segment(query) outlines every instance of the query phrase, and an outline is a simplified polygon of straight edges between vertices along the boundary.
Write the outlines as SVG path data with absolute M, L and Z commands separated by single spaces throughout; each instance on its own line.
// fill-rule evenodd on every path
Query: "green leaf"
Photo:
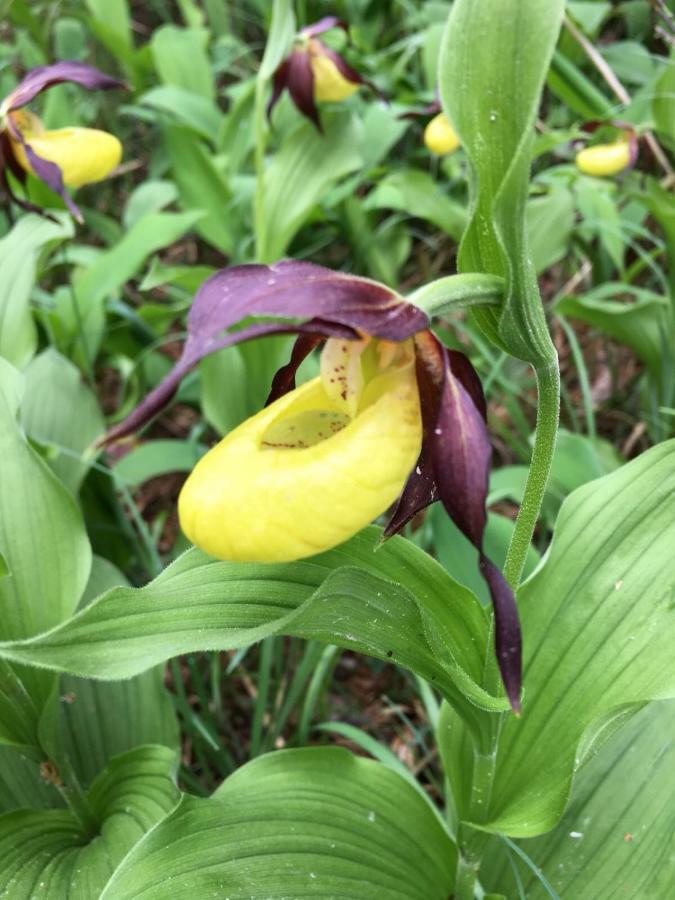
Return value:
M 34 753 L 23 752 L 14 747 L 0 745 L 0 814 L 17 809 L 40 809 L 61 808 L 65 805 L 62 797 L 53 785 L 45 781 L 40 774 L 39 761 Z M 0 860 L 0 878 L 2 871 L 2 864 Z
M 211 101 L 215 101 L 215 91 L 210 61 L 206 49 L 209 38 L 209 30 L 198 28 L 182 28 L 169 24 L 157 29 L 153 34 L 151 44 L 154 62 L 160 79 L 164 84 L 176 86 Z
M 69 494 L 19 434 L 14 417 L 15 401 L 6 385 L 13 380 L 14 370 L 0 360 L 0 454 L 3 459 L 3 471 L 0 480 L 0 547 L 6 572 L 0 580 L 0 633 L 4 637 L 34 633 L 59 622 L 71 611 L 84 586 L 90 561 L 90 550 L 79 512 Z M 37 729 L 43 706 L 47 701 L 54 681 L 52 675 L 31 670 L 21 671 L 2 663 L 0 667 L 0 743 L 22 747 L 31 753 L 38 744 Z
M 72 496 L 20 434 L 15 420 L 16 372 L 4 360 L 0 360 L 0 458 L 3 462 L 0 480 L 0 550 L 11 573 L 0 580 L 0 635 L 4 640 L 28 636 L 56 625 L 73 612 L 86 583 L 91 563 L 91 552 L 80 511 Z M 44 673 L 26 672 L 20 678 L 38 708 L 45 699 L 52 679 Z
M 81 679 L 68 675 L 60 676 L 60 710 L 61 744 L 82 784 L 89 785 L 113 757 L 144 744 L 163 744 L 174 750 L 178 750 L 178 726 L 172 702 L 164 686 L 164 667 L 160 666 L 129 679 L 113 682 Z M 127 584 L 123 574 L 108 561 L 94 556 L 91 574 L 81 605 L 85 606 L 101 593 L 113 587 Z
M 531 198 L 527 205 L 526 217 L 529 249 L 536 272 L 540 273 L 561 259 L 568 253 L 574 224 L 574 203 L 570 191 L 564 188 L 556 188 L 544 196 Z
M 165 439 L 147 441 L 134 448 L 117 462 L 113 468 L 116 476 L 129 487 L 136 487 L 152 477 L 172 472 L 188 472 L 192 470 L 206 449 L 191 441 L 186 441 Z
M 639 713 L 582 769 L 575 780 L 571 803 L 557 828 L 545 837 L 521 842 L 521 847 L 561 897 L 590 898 L 594 900 L 612 900 L 619 896 L 657 900 L 669 900 L 675 880 L 675 857 L 672 852 L 675 829 L 675 785 L 672 774 L 675 769 L 675 703 L 654 703 Z M 503 853 L 492 852 L 480 870 L 483 883 L 502 890 L 510 897 L 515 895 L 516 888 L 511 867 Z M 532 900 L 543 900 L 550 896 L 530 869 L 519 865 L 525 895 Z
M 224 349 L 204 359 L 200 365 L 201 377 L 202 403 L 204 415 L 220 434 L 225 434 L 263 407 L 268 396 L 275 372 L 286 362 L 290 355 L 290 341 L 286 336 L 278 337 L 268 337 Z
M 472 311 L 472 315 L 491 340 L 512 354 L 541 367 L 556 364 L 556 356 L 545 321 L 535 273 L 530 257 L 525 215 L 535 123 L 542 89 L 564 12 L 564 0 L 502 0 L 499 10 L 500 28 L 494 27 L 495 10 L 493 3 L 455 0 L 447 24 L 441 51 L 439 88 L 443 105 L 457 131 L 472 167 L 470 186 L 472 216 L 461 244 L 458 262 L 459 271 L 494 274 L 506 278 L 506 296 L 501 308 Z
M 171 164 L 173 179 L 178 189 L 182 208 L 197 214 L 196 229 L 202 238 L 227 255 L 233 251 L 235 230 L 232 220 L 232 193 L 224 175 L 217 166 L 212 155 L 202 142 L 196 140 L 192 130 L 178 125 L 166 125 L 163 130 L 164 140 Z
M 673 52 L 662 75 L 658 79 L 652 102 L 652 107 L 655 126 L 661 137 L 665 138 L 671 149 L 675 150 L 675 52 Z
M 171 115 L 179 124 L 187 126 L 200 135 L 213 143 L 217 138 L 223 122 L 223 116 L 214 102 L 196 93 L 174 85 L 166 85 L 154 88 L 140 97 L 138 103 Z
M 97 831 L 89 834 L 69 810 L 17 810 L 0 816 L 0 892 L 15 900 L 30 900 L 37 896 L 86 900 L 97 897 L 117 865 L 140 838 L 170 811 L 179 797 L 172 778 L 176 754 L 165 747 L 144 746 L 117 757 L 95 781 L 87 796 Z
M 675 513 L 675 440 L 656 446 L 622 468 L 575 491 L 563 505 L 546 561 L 517 592 L 525 641 L 523 717 L 506 720 L 501 736 L 489 829 L 517 836 L 534 836 L 552 828 L 564 812 L 575 770 L 628 716 L 647 700 L 668 698 L 675 694 L 672 649 L 675 632 L 675 558 L 672 551 L 672 524 Z
M 427 801 L 405 780 L 379 763 L 354 756 L 342 748 L 313 748 L 265 754 L 240 769 L 207 801 L 184 797 L 180 805 L 127 856 L 107 885 L 100 900 L 130 900 L 141 896 L 147 900 L 164 900 L 169 895 L 189 897 L 240 896 L 252 900 L 274 900 L 306 896 L 360 900 L 446 900 L 452 889 L 456 854 L 454 845 Z
M 336 182 L 362 165 L 362 159 L 356 148 L 358 141 L 358 125 L 348 113 L 340 112 L 331 116 L 323 115 L 324 134 L 319 134 L 311 123 L 302 123 L 285 138 L 265 173 L 264 180 L 264 203 L 266 244 L 260 255 L 263 260 L 274 261 L 284 256 L 294 236 L 326 193 Z
M 569 296 L 560 301 L 556 308 L 560 313 L 586 322 L 598 328 L 604 333 L 633 349 L 657 379 L 663 366 L 669 303 L 667 299 L 648 290 L 619 282 L 611 282 L 600 286 L 581 297 Z M 626 297 L 629 302 L 617 298 Z
M 105 429 L 104 419 L 93 391 L 82 382 L 80 372 L 73 364 L 54 349 L 48 349 L 31 361 L 25 371 L 26 391 L 21 408 L 21 423 L 31 440 L 55 449 L 48 459 L 49 466 L 72 493 L 76 494 L 94 458 L 86 459 L 85 451 Z
M 173 182 L 168 180 L 148 180 L 143 182 L 132 191 L 126 203 L 123 215 L 123 225 L 125 229 L 130 229 L 147 214 L 159 212 L 177 199 L 177 189 Z
M 481 728 L 483 719 L 477 707 L 503 711 L 507 704 L 478 687 L 486 651 L 487 617 L 476 597 L 451 579 L 428 555 L 400 537 L 392 539 L 373 553 L 380 530 L 370 527 L 340 547 L 306 561 L 283 565 L 253 565 L 216 562 L 195 549 L 186 553 L 144 589 L 119 588 L 108 592 L 64 625 L 35 640 L 0 645 L 0 657 L 92 677 L 125 678 L 179 653 L 240 647 L 274 634 L 290 634 L 343 646 L 404 665 L 435 684 L 440 691 L 454 699 L 473 728 Z
M 72 223 L 67 215 L 56 214 L 59 220 L 55 222 L 35 214 L 31 214 L 21 218 L 8 234 L 0 242 L 0 265 L 3 275 L 0 291 L 0 357 L 21 368 L 32 358 L 37 345 L 37 332 L 29 306 L 31 294 L 35 282 L 38 253 L 47 244 L 64 240 L 73 234 Z
M 412 169 L 408 169 L 386 175 L 370 193 L 363 204 L 366 209 L 391 209 L 403 211 L 411 216 L 427 220 L 445 232 L 455 240 L 459 240 L 466 225 L 467 215 L 464 207 L 449 197 L 435 179 L 425 172 Z
M 108 297 L 117 293 L 129 279 L 137 273 L 148 256 L 174 242 L 202 217 L 201 211 L 181 213 L 155 212 L 142 217 L 127 231 L 122 240 L 109 250 L 103 251 L 87 269 L 78 273 L 74 284 L 77 301 L 85 318 L 98 310 L 102 310 L 103 301 Z M 85 330 L 85 339 L 90 360 L 96 356 L 102 336 L 104 318 L 93 316 L 93 328 Z

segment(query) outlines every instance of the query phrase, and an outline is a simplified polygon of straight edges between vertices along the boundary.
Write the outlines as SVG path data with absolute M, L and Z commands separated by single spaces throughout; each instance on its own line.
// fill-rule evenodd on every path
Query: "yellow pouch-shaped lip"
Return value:
M 342 101 L 356 92 L 359 87 L 357 83 L 350 81 L 343 76 L 332 59 L 325 55 L 318 53 L 311 53 L 310 62 L 314 77 L 314 97 L 317 102 L 335 101 Z
M 423 137 L 425 146 L 436 155 L 445 155 L 455 152 L 460 146 L 460 141 L 458 136 L 444 112 L 440 112 L 429 121 L 425 128 Z
M 66 187 L 75 188 L 104 179 L 118 166 L 122 156 L 122 145 L 114 135 L 95 129 L 71 127 L 54 130 L 45 130 L 37 116 L 26 111 L 21 111 L 11 115 L 24 139 L 38 156 L 59 166 Z M 21 141 L 12 140 L 13 148 L 16 159 L 25 171 L 33 172 Z
M 371 522 L 396 500 L 417 460 L 421 448 L 422 429 L 415 373 L 412 365 L 399 372 L 384 374 L 367 385 L 361 410 L 351 422 L 340 406 L 329 399 L 320 378 L 309 382 L 276 401 L 229 434 L 200 461 L 187 480 L 179 498 L 179 517 L 184 532 L 198 547 L 218 558 L 236 561 L 279 562 L 305 558 L 338 545 Z M 321 410 L 326 414 L 325 422 L 335 433 L 306 447 L 264 444 L 266 437 L 276 441 L 291 421 L 302 422 L 303 415 Z M 316 431 L 309 440 L 317 440 Z
M 613 143 L 601 144 L 585 148 L 577 153 L 575 160 L 577 168 L 583 173 L 594 176 L 605 177 L 616 175 L 626 169 L 631 164 L 631 149 L 629 143 L 623 139 Z

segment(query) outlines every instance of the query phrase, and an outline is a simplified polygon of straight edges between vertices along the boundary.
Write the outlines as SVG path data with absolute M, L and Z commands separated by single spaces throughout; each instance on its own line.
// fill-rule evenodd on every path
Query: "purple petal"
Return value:
M 309 53 L 305 50 L 294 50 L 287 59 L 288 67 L 286 75 L 286 85 L 297 109 L 313 123 L 319 132 L 323 131 L 314 97 L 314 76 L 310 60 Z
M 60 167 L 55 163 L 44 159 L 36 154 L 28 143 L 20 135 L 20 139 L 28 160 L 35 175 L 62 198 L 75 219 L 79 222 L 84 222 L 80 210 L 66 191 Z
M 332 270 L 303 261 L 284 260 L 269 266 L 251 264 L 224 269 L 207 279 L 197 293 L 188 318 L 188 346 L 196 342 L 202 357 L 204 344 L 222 331 L 248 316 L 270 316 L 305 319 L 320 319 L 388 340 L 401 341 L 429 327 L 428 316 L 418 308 L 402 299 L 398 294 L 378 282 Z
M 83 218 L 79 209 L 66 191 L 60 167 L 55 163 L 44 159 L 35 153 L 14 121 L 12 116 L 7 116 L 7 123 L 12 135 L 22 146 L 33 171 L 35 175 L 51 189 L 61 196 L 67 206 L 77 221 L 82 222 Z
M 334 28 L 339 27 L 348 33 L 349 29 L 349 25 L 344 21 L 335 16 L 327 16 L 318 21 L 303 28 L 300 33 L 304 37 L 313 37 L 326 32 Z
M 289 61 L 285 58 L 275 71 L 273 77 L 273 87 L 272 94 L 267 106 L 266 112 L 268 119 L 270 118 L 274 107 L 278 101 L 281 95 L 288 85 L 288 77 Z
M 429 325 L 427 315 L 386 287 L 376 282 L 334 271 L 305 262 L 287 260 L 271 265 L 246 265 L 225 269 L 208 278 L 197 293 L 188 317 L 188 336 L 180 359 L 173 370 L 124 421 L 113 428 L 103 439 L 108 442 L 130 434 L 154 417 L 172 398 L 182 377 L 205 356 L 227 346 L 267 334 L 282 333 L 301 333 L 357 339 L 360 332 L 391 340 L 404 340 Z M 257 323 L 235 332 L 225 330 L 249 316 L 309 319 L 303 323 Z
M 485 403 L 482 390 L 475 385 L 476 375 L 469 362 L 459 353 L 445 349 L 431 333 L 417 335 L 418 361 L 418 383 L 421 394 L 432 393 L 432 399 L 425 402 L 428 410 L 437 409 L 437 416 L 428 438 L 434 480 L 439 499 L 454 522 L 479 551 L 481 573 L 489 588 L 495 616 L 495 639 L 497 658 L 503 682 L 514 711 L 519 712 L 521 643 L 517 609 L 513 592 L 499 571 L 483 553 L 483 537 L 487 519 L 486 502 L 492 453 L 484 413 Z
M 516 715 L 521 713 L 520 696 L 521 689 L 522 647 L 521 632 L 518 611 L 513 593 L 500 570 L 481 552 L 479 564 L 481 573 L 489 587 L 495 619 L 495 651 L 503 683 L 512 708 Z
M 93 67 L 77 61 L 61 61 L 51 65 L 38 67 L 30 70 L 7 98 L 5 109 L 9 111 L 22 107 L 47 88 L 59 83 L 66 82 L 75 83 L 89 90 L 107 90 L 117 88 L 126 88 L 125 83 L 104 73 Z
M 290 334 L 305 331 L 312 334 L 321 329 L 318 340 L 323 340 L 325 327 L 331 329 L 326 323 L 313 321 L 302 325 L 296 325 L 273 323 L 263 323 L 251 325 L 235 332 L 229 332 L 218 339 L 208 339 L 201 352 L 197 341 L 187 341 L 180 359 L 169 373 L 122 422 L 110 429 L 99 442 L 101 446 L 129 435 L 143 426 L 158 414 L 171 400 L 175 394 L 182 379 L 204 356 L 233 345 L 260 337 L 278 334 Z M 344 329 L 338 328 L 338 336 L 345 337 Z
M 439 499 L 438 491 L 435 483 L 428 442 L 426 438 L 416 465 L 407 480 L 401 495 L 384 529 L 382 537 L 386 539 L 400 532 L 407 523 L 418 513 Z
M 265 405 L 269 405 L 295 388 L 296 384 L 295 380 L 298 368 L 307 357 L 324 339 L 322 335 L 312 335 L 302 334 L 296 340 L 293 346 L 290 361 L 275 372 L 268 398 Z
M 436 99 L 425 107 L 420 110 L 411 111 L 398 116 L 398 119 L 402 120 L 409 119 L 416 119 L 431 116 L 441 112 L 442 108 L 440 100 Z
M 452 373 L 460 382 L 469 395 L 485 421 L 487 421 L 487 405 L 481 381 L 475 369 L 469 359 L 462 352 L 446 348 L 446 352 Z

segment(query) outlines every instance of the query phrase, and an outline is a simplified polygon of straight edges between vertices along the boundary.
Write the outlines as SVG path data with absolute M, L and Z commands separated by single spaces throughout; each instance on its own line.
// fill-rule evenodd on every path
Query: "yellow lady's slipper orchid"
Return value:
M 64 61 L 31 70 L 0 106 L 0 179 L 15 202 L 27 209 L 40 211 L 37 207 L 14 195 L 6 173 L 8 169 L 19 182 L 25 182 L 25 172 L 32 173 L 60 195 L 76 218 L 81 219 L 79 210 L 66 191 L 66 187 L 77 188 L 85 184 L 97 182 L 108 176 L 120 162 L 123 147 L 115 136 L 96 129 L 70 127 L 47 131 L 39 117 L 23 108 L 35 97 L 53 85 L 65 82 L 72 82 L 90 90 L 124 87 L 122 83 L 85 64 L 74 61 Z
M 223 560 L 281 563 L 310 556 L 342 543 L 395 503 L 383 536 L 395 534 L 421 510 L 438 500 L 479 553 L 479 569 L 489 588 L 495 613 L 495 647 L 502 677 L 514 710 L 519 710 L 520 676 L 520 629 L 513 591 L 482 549 L 492 449 L 487 430 L 485 398 L 476 372 L 463 354 L 445 347 L 430 330 L 427 314 L 383 284 L 300 261 L 286 260 L 270 265 L 242 265 L 217 272 L 200 287 L 189 312 L 187 341 L 175 366 L 130 415 L 107 434 L 106 442 L 131 434 L 158 413 L 174 395 L 183 377 L 205 356 L 227 346 L 275 333 L 298 333 L 289 362 L 275 374 L 267 407 L 234 430 L 202 458 L 186 481 L 177 505 L 183 532 L 203 551 Z M 319 377 L 296 389 L 295 376 L 303 360 L 323 342 Z M 257 320 L 234 331 L 231 327 L 249 316 Z
M 72 127 L 46 131 L 39 117 L 27 111 L 21 110 L 10 115 L 23 140 L 16 138 L 10 133 L 15 158 L 24 170 L 36 174 L 24 150 L 24 142 L 29 144 L 34 153 L 42 159 L 56 164 L 61 171 L 63 182 L 67 187 L 76 188 L 103 180 L 119 165 L 122 154 L 122 144 L 113 134 L 97 129 Z
M 453 153 L 460 147 L 460 141 L 458 136 L 444 112 L 440 112 L 429 121 L 424 130 L 423 140 L 426 147 L 435 155 L 445 155 Z
M 615 142 L 587 147 L 577 153 L 575 159 L 576 166 L 584 174 L 600 177 L 611 177 L 627 169 L 634 160 L 634 152 L 630 142 L 623 137 Z
M 359 89 L 359 84 L 349 80 L 344 77 L 333 60 L 328 56 L 321 53 L 314 53 L 310 52 L 310 62 L 314 78 L 314 99 L 319 102 L 339 102 L 354 94 Z
M 348 33 L 348 25 L 337 17 L 329 16 L 302 29 L 297 36 L 296 43 L 290 54 L 280 64 L 273 76 L 273 92 L 267 110 L 269 116 L 284 90 L 288 90 L 291 98 L 297 109 L 321 131 L 321 124 L 316 102 L 342 101 L 355 93 L 361 85 L 366 85 L 378 93 L 377 89 L 346 62 L 341 55 L 319 40 L 316 36 L 337 27 Z
M 179 515 L 182 529 L 192 542 L 217 558 L 241 561 L 278 562 L 303 558 L 331 548 L 344 541 L 384 512 L 400 495 L 421 450 L 422 427 L 412 344 L 398 345 L 392 362 L 382 356 L 376 361 L 370 346 L 364 355 L 349 354 L 358 367 L 348 377 L 338 350 L 348 345 L 339 339 L 328 340 L 322 356 L 335 359 L 321 376 L 288 393 L 231 432 L 199 462 L 187 480 L 179 499 Z

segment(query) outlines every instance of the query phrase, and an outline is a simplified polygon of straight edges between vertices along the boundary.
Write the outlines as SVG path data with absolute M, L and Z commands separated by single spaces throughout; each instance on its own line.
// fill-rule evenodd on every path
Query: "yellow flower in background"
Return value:
M 459 138 L 453 127 L 444 112 L 440 112 L 433 117 L 425 127 L 423 138 L 425 146 L 435 155 L 445 155 L 453 153 L 461 146 Z
M 620 173 L 629 168 L 634 161 L 634 151 L 629 140 L 623 137 L 613 143 L 599 144 L 584 148 L 576 154 L 575 161 L 577 168 L 584 174 L 601 177 L 610 177 Z
M 80 211 L 66 191 L 66 187 L 76 188 L 105 179 L 118 165 L 122 155 L 122 145 L 116 137 L 102 130 L 76 127 L 47 130 L 39 117 L 24 108 L 34 98 L 54 85 L 65 82 L 75 83 L 89 90 L 105 90 L 124 87 L 123 83 L 85 64 L 74 61 L 64 61 L 31 70 L 0 106 L 0 178 L 13 200 L 22 207 L 34 211 L 41 211 L 32 204 L 14 195 L 8 176 L 8 171 L 21 183 L 25 183 L 26 173 L 30 172 L 59 194 L 75 217 L 81 221 Z
M 193 543 L 218 558 L 242 561 L 279 562 L 307 557 L 339 545 L 384 512 L 398 498 L 418 458 L 422 440 L 422 427 L 412 339 L 399 345 L 381 341 L 350 342 L 329 338 L 322 353 L 320 376 L 285 395 L 238 427 L 203 457 L 189 477 L 179 497 L 180 526 Z M 256 503 L 251 503 L 251 485 L 255 485 Z
M 13 131 L 9 132 L 15 158 L 25 171 L 38 175 L 27 156 L 23 144 L 27 144 L 40 159 L 56 164 L 60 170 L 64 185 L 75 189 L 87 184 L 104 180 L 119 165 L 122 155 L 122 145 L 115 136 L 102 130 L 78 127 L 71 127 L 54 130 L 46 130 L 38 116 L 23 109 L 10 114 L 14 128 L 20 132 L 21 140 L 14 136 Z
M 314 90 L 314 99 L 318 102 L 339 102 L 354 94 L 359 89 L 359 83 L 351 81 L 344 77 L 331 57 L 322 52 L 323 45 L 316 41 L 311 41 L 309 45 L 310 51 L 310 63 L 314 78 L 313 86 Z
M 337 27 L 348 33 L 348 24 L 334 16 L 327 16 L 317 22 L 307 26 L 298 33 L 295 44 L 290 54 L 280 64 L 273 75 L 273 91 L 267 110 L 268 117 L 286 89 L 298 111 L 312 122 L 318 130 L 322 131 L 321 122 L 316 104 L 320 102 L 340 102 L 354 94 L 363 84 L 380 94 L 376 87 L 346 62 L 341 55 L 318 39 L 317 36 Z

